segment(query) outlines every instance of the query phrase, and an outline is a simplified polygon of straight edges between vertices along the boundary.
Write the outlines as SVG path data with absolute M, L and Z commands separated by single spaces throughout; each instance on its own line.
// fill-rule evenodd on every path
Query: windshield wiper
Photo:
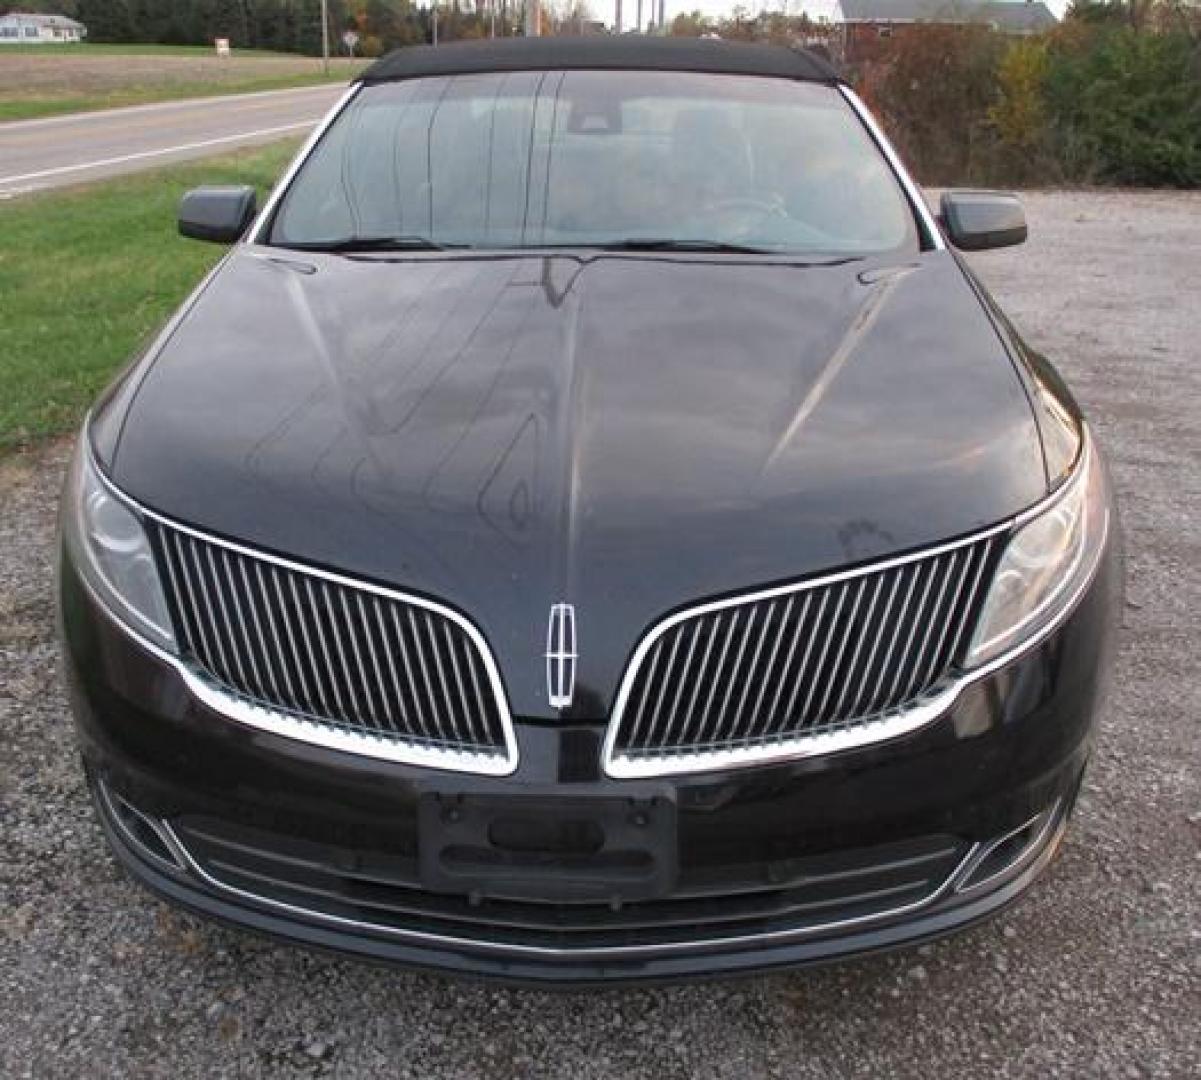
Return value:
M 281 245 L 295 250 L 346 254 L 362 252 L 393 251 L 447 251 L 448 245 L 439 244 L 426 237 L 415 235 L 397 235 L 395 236 L 350 236 L 331 241 L 291 242 Z
M 682 239 L 647 237 L 631 237 L 618 241 L 597 245 L 605 251 L 642 251 L 655 252 L 659 251 L 702 252 L 736 254 L 780 254 L 769 249 L 720 241 L 700 239 Z

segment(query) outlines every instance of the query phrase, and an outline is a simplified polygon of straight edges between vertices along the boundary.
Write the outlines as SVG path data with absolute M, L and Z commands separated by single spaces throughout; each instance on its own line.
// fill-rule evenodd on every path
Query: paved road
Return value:
M 344 90 L 341 85 L 323 86 L 170 102 L 34 120 L 0 123 L 0 198 L 8 198 L 34 191 L 80 183 L 139 170 L 306 131 L 330 108 Z

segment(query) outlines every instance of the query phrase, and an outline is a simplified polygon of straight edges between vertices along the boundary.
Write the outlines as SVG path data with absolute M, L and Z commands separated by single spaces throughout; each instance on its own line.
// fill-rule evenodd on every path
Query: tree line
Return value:
M 19 3 L 0 3 L 0 15 L 8 10 L 54 12 L 75 18 L 87 25 L 89 42 L 184 45 L 211 45 L 215 38 L 227 38 L 235 49 L 246 48 L 319 55 L 322 47 L 321 0 L 25 0 Z M 428 0 L 423 5 L 407 0 L 327 0 L 331 51 L 346 52 L 341 38 L 346 29 L 356 32 L 355 55 L 376 56 L 400 46 L 432 42 L 435 2 L 440 41 L 518 34 L 525 21 L 525 0 L 496 0 L 494 8 L 483 0 Z M 568 31 L 587 15 L 582 0 L 553 0 L 544 4 L 543 32 Z

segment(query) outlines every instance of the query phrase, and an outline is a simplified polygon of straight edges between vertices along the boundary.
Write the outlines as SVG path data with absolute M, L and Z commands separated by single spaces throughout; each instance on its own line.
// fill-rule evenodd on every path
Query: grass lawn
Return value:
M 13 120 L 34 119 L 57 115 L 165 101 L 210 97 L 231 94 L 346 82 L 354 72 L 343 63 L 331 66 L 331 74 L 250 75 L 220 83 L 190 82 L 126 86 L 86 97 L 55 95 L 0 99 L 0 122 Z
M 200 183 L 252 183 L 260 188 L 260 200 L 296 150 L 297 141 L 290 141 L 68 191 L 0 202 L 0 418 L 0 455 L 75 427 L 93 399 L 146 337 L 163 322 L 225 249 L 178 236 L 174 219 L 181 192 Z

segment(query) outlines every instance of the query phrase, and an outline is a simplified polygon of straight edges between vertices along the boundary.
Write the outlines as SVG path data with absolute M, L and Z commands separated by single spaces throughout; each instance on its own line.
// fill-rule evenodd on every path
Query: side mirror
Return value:
M 943 192 L 940 201 L 940 217 L 950 240 L 955 247 L 965 251 L 976 251 L 1020 244 L 1026 240 L 1028 231 L 1023 208 L 1017 196 L 1003 192 L 955 190 Z
M 208 186 L 192 189 L 182 197 L 178 210 L 178 228 L 181 235 L 201 240 L 223 243 L 233 243 L 243 235 L 255 216 L 257 203 L 256 191 L 252 186 Z

